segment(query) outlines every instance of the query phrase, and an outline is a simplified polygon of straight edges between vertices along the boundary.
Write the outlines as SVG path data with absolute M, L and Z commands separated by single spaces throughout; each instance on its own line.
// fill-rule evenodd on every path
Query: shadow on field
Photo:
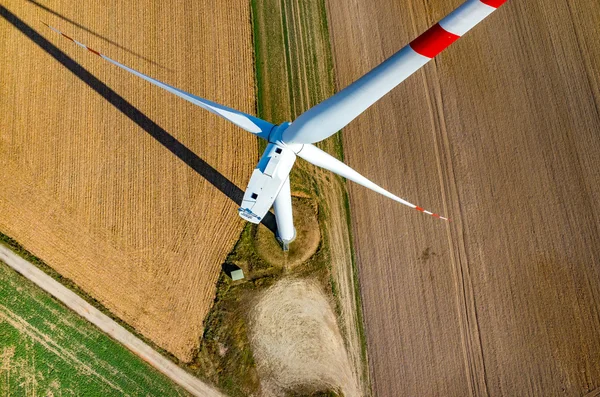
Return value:
M 30 3 L 46 11 L 51 14 L 56 16 L 65 21 L 109 43 L 145 61 L 161 68 L 165 70 L 171 71 L 172 70 L 163 66 L 140 54 L 128 49 L 113 41 L 103 36 L 68 18 L 45 6 L 33 0 L 26 0 Z
M 96 92 L 165 147 L 233 201 L 240 206 L 244 194 L 242 190 L 162 128 L 131 104 L 102 82 L 83 67 L 47 40 L 19 18 L 0 4 L 0 16 L 2 17 L 55 59 Z M 276 222 L 273 214 L 269 212 L 264 218 L 262 223 L 272 232 L 276 234 Z

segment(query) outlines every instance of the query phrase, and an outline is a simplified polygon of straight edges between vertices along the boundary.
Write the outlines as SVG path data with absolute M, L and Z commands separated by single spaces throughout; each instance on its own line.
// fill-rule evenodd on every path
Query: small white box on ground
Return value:
M 240 280 L 244 278 L 244 274 L 242 269 L 238 269 L 233 271 L 232 271 L 230 275 L 231 279 L 234 281 Z

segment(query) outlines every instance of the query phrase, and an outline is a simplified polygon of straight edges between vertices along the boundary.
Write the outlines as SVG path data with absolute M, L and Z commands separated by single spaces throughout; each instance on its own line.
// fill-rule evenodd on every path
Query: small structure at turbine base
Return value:
M 244 273 L 242 269 L 238 266 L 233 264 L 227 263 L 226 263 L 222 265 L 222 269 L 228 277 L 229 276 L 232 280 L 232 281 L 236 281 L 244 279 Z
M 244 274 L 242 269 L 241 268 L 231 272 L 230 276 L 233 281 L 237 281 L 243 279 L 244 279 Z

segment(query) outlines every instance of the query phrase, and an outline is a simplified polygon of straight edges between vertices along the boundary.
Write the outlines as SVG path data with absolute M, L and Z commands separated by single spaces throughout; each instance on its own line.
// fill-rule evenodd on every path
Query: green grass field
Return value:
M 145 396 L 187 396 L 187 393 L 126 349 L 0 261 L 0 396 Z

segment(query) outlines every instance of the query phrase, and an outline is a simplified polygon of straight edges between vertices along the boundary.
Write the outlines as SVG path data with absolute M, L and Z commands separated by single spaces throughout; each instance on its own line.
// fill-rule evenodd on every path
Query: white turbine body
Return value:
M 285 250 L 295 237 L 289 176 L 297 156 L 414 209 L 441 219 L 447 219 L 415 205 L 385 190 L 337 159 L 312 145 L 332 135 L 344 127 L 391 90 L 422 67 L 430 60 L 502 5 L 507 0 L 467 0 L 460 7 L 409 44 L 349 86 L 300 115 L 293 123 L 286 123 L 276 126 L 266 121 L 191 94 L 154 79 L 105 56 L 51 27 L 55 31 L 82 47 L 115 65 L 149 82 L 224 118 L 238 126 L 268 141 L 267 147 L 253 172 L 239 209 L 239 215 L 249 222 L 260 223 L 272 206 L 277 223 L 277 235 Z
M 253 172 L 244 196 L 239 212 L 240 216 L 249 221 L 257 224 L 261 221 L 272 206 L 289 177 L 289 175 L 296 159 L 296 155 L 293 150 L 283 145 L 279 145 L 275 143 L 269 143 Z

